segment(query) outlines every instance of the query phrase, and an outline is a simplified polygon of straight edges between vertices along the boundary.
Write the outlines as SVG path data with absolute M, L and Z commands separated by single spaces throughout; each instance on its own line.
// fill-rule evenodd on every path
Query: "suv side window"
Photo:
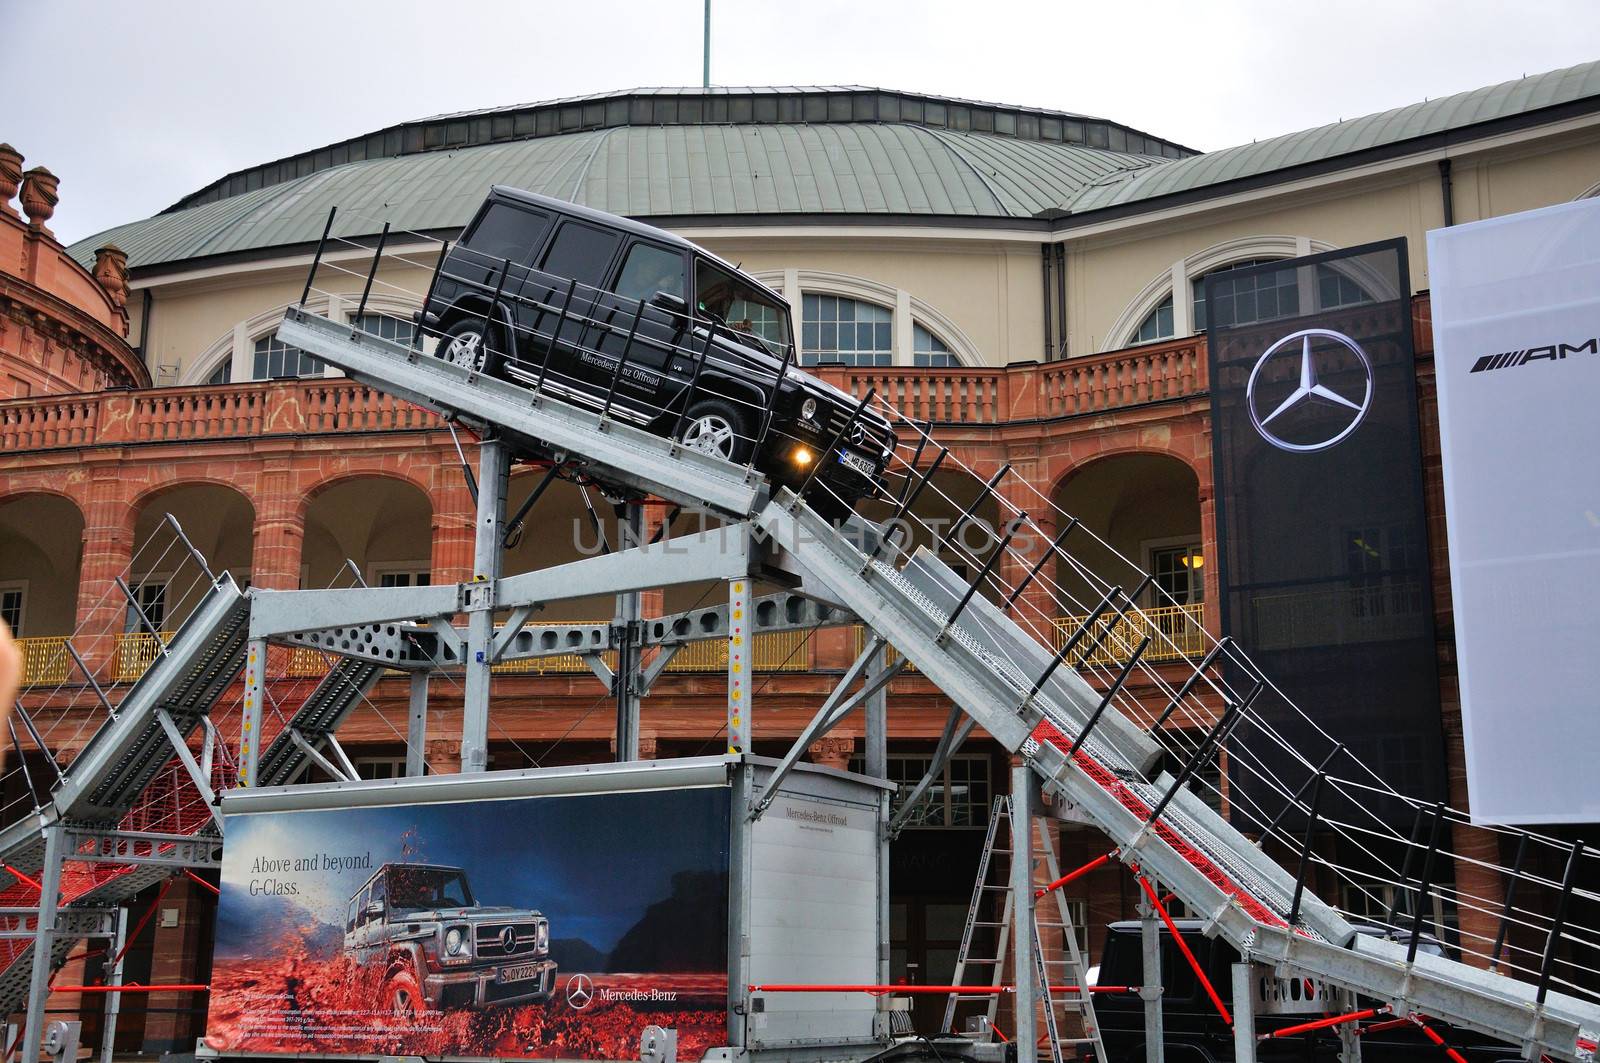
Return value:
M 378 904 L 384 904 L 386 897 L 386 881 L 384 877 L 379 877 L 373 881 L 367 900 L 367 904 L 377 903 Z M 374 917 L 381 920 L 381 916 Z
M 346 932 L 353 932 L 361 918 L 361 909 L 362 895 L 359 893 L 350 900 L 347 913 Z
M 540 268 L 545 272 L 562 278 L 575 279 L 581 285 L 598 288 L 604 284 L 608 270 L 621 239 L 620 234 L 568 219 L 560 226 Z
M 551 222 L 548 215 L 500 202 L 492 202 L 463 243 L 475 253 L 475 264 L 490 265 L 492 260 L 510 259 L 514 263 L 527 265 L 543 240 Z
M 617 295 L 633 300 L 647 302 L 660 291 L 683 298 L 685 293 L 684 256 L 680 253 L 646 243 L 636 243 L 629 251 L 614 290 Z

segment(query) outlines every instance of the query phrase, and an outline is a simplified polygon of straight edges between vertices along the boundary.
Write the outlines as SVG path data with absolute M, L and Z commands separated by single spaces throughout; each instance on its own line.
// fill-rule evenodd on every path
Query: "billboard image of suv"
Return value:
M 422 864 L 386 863 L 349 899 L 343 954 L 367 970 L 382 969 L 382 1007 L 397 1018 L 412 1018 L 421 1010 L 438 1010 L 447 1006 L 544 1000 L 549 996 L 557 964 L 548 958 L 550 926 L 537 910 L 476 905 L 464 869 Z
M 479 1057 L 510 1059 L 637 1059 L 641 1034 L 650 1024 L 678 1030 L 680 1058 L 695 1059 L 728 1041 L 729 788 L 720 787 L 541 795 L 344 806 L 296 809 L 224 814 L 226 830 L 205 1047 L 227 1058 L 376 1056 Z

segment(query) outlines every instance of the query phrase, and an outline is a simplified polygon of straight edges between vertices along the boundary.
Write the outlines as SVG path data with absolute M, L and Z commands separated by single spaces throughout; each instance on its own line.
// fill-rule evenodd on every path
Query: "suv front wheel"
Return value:
M 735 463 L 747 462 L 753 444 L 746 417 L 731 403 L 722 398 L 703 397 L 692 403 L 682 421 L 683 425 L 680 441 L 685 447 L 714 455 Z
M 407 966 L 398 968 L 386 979 L 383 990 L 383 1010 L 393 1018 L 409 1021 L 415 1019 L 420 1011 L 424 1010 L 421 989 L 412 970 Z
M 500 330 L 497 326 L 490 330 L 490 341 L 485 343 L 482 319 L 467 318 L 457 322 L 444 332 L 435 351 L 437 357 L 469 371 L 483 375 L 495 375 L 504 355 L 497 349 Z

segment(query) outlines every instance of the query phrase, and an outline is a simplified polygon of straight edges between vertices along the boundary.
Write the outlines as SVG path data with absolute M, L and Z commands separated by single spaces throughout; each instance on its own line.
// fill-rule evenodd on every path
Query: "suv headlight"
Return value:
M 444 942 L 444 950 L 447 957 L 461 957 L 466 955 L 468 951 L 468 942 L 465 927 L 451 927 L 446 932 Z
M 537 936 L 537 948 L 544 949 L 548 947 L 549 941 L 549 923 L 541 921 L 538 925 Z
M 802 419 L 809 420 L 813 419 L 817 410 L 817 403 L 815 399 L 809 397 L 803 400 L 800 408 L 800 412 Z

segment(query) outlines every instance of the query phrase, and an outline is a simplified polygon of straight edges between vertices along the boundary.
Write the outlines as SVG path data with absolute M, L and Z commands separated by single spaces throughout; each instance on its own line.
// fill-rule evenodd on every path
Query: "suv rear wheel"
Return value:
M 505 355 L 499 349 L 501 328 L 491 327 L 489 343 L 485 344 L 482 318 L 467 318 L 457 322 L 444 332 L 435 351 L 437 357 L 467 370 L 484 375 L 495 375 Z
M 684 418 L 680 441 L 685 447 L 717 456 L 736 463 L 747 462 L 753 444 L 746 417 L 731 403 L 722 398 L 704 397 L 693 402 Z

